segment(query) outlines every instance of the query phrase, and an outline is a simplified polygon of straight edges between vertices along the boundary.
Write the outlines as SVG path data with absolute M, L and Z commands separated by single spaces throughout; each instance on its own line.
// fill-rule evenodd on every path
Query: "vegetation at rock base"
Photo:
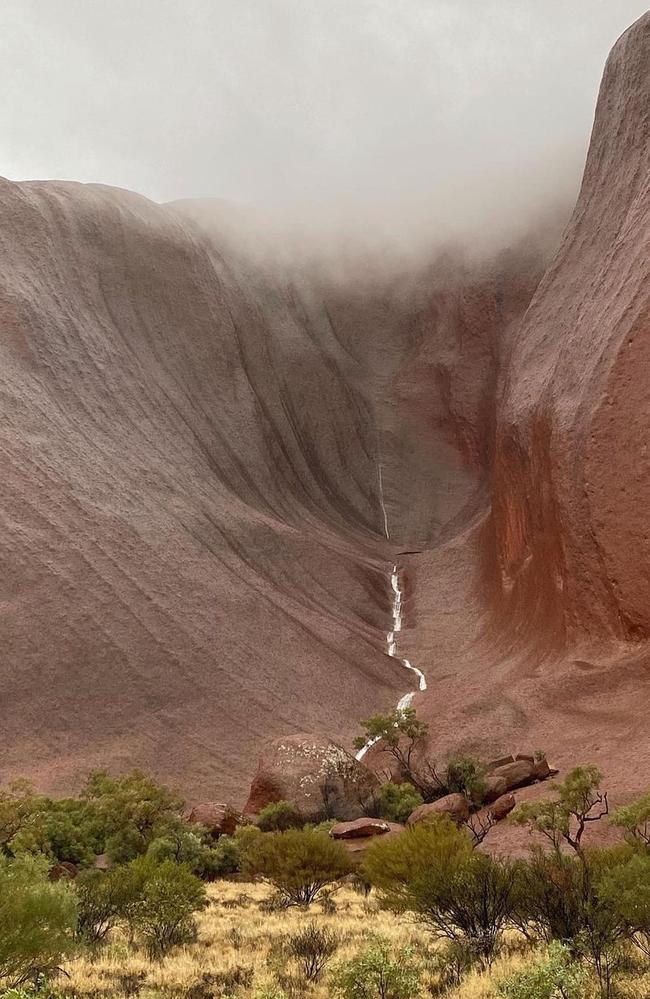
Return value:
M 0 996 L 4 999 L 165 999 L 255 999 L 334 999 L 422 999 L 436 995 L 459 999 L 588 999 L 650 995 L 650 855 L 647 794 L 609 814 L 608 795 L 598 768 L 586 766 L 574 768 L 542 798 L 520 804 L 508 819 L 534 834 L 527 856 L 513 860 L 488 853 L 479 845 L 491 813 L 473 803 L 468 823 L 436 809 L 403 832 L 374 835 L 364 842 L 334 839 L 330 825 L 277 828 L 295 819 L 281 801 L 257 824 L 242 819 L 230 836 L 188 821 L 179 795 L 138 771 L 119 776 L 93 774 L 77 798 L 49 799 L 21 780 L 0 793 Z M 386 782 L 377 793 L 378 810 L 386 817 L 405 819 L 423 798 L 414 784 Z M 444 773 L 469 798 L 485 772 L 471 757 L 454 757 Z M 605 824 L 620 833 L 617 845 L 597 848 L 590 843 L 589 830 Z
M 309 906 L 323 894 L 324 890 L 333 888 L 352 872 L 353 864 L 345 848 L 322 831 L 311 829 L 303 829 L 269 834 L 261 837 L 253 844 L 247 855 L 244 872 L 251 877 L 260 877 L 272 884 L 286 904 Z

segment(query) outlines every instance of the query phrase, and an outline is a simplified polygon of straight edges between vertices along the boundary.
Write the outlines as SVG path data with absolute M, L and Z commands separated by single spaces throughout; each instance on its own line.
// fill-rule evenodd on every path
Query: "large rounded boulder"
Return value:
M 456 825 L 461 826 L 470 818 L 470 804 L 463 794 L 453 793 L 440 798 L 432 803 L 422 804 L 412 812 L 407 821 L 407 825 L 412 826 L 429 820 L 433 817 L 443 814 L 448 816 Z
M 298 734 L 275 740 L 261 756 L 244 810 L 245 815 L 258 815 L 266 805 L 282 800 L 290 801 L 306 821 L 319 821 L 325 818 L 335 818 L 344 822 L 363 817 L 373 802 L 379 786 L 376 776 L 342 747 L 329 740 L 306 734 Z

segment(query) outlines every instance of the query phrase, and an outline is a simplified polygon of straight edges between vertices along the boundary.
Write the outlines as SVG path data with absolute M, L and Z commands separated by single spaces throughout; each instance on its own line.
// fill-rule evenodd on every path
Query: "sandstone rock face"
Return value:
M 390 824 L 384 820 L 364 817 L 351 821 L 338 823 L 331 828 L 330 832 L 330 836 L 335 839 L 354 839 L 382 835 L 390 831 Z
M 469 803 L 464 795 L 454 793 L 443 797 L 432 803 L 421 805 L 412 812 L 407 821 L 407 825 L 411 826 L 428 820 L 433 816 L 444 814 L 448 815 L 457 825 L 461 825 L 469 819 L 470 811 Z
M 0 508 L 3 524 L 1 715 L 5 740 L 0 779 L 24 773 L 26 759 L 39 786 L 54 792 L 72 790 L 81 771 L 137 765 L 176 784 L 197 801 L 215 792 L 238 804 L 266 740 L 306 730 L 350 744 L 361 718 L 393 705 L 411 686 L 398 662 L 385 656 L 391 597 L 389 574 L 396 548 L 431 543 L 482 506 L 488 481 L 501 333 L 527 306 L 549 250 L 542 244 L 475 264 L 459 251 L 441 253 L 409 272 L 365 273 L 362 264 L 344 281 L 253 264 L 186 205 L 161 206 L 129 193 L 94 184 L 0 183 L 0 415 L 3 455 Z M 39 694 L 46 674 L 49 688 L 46 728 Z M 410 596 L 405 606 L 404 627 L 411 621 Z
M 309 735 L 298 735 L 276 740 L 261 756 L 244 810 L 245 814 L 258 814 L 269 803 L 285 800 L 294 805 L 306 821 L 318 821 L 327 817 L 348 821 L 362 817 L 379 786 L 378 780 L 367 768 L 344 749 L 331 741 L 319 740 Z
M 606 66 L 580 198 L 556 253 L 554 222 L 478 263 L 451 249 L 404 272 L 354 274 L 348 281 L 254 265 L 190 210 L 90 184 L 0 184 L 0 410 L 2 547 L 2 779 L 25 772 L 50 791 L 69 790 L 82 770 L 138 765 L 182 786 L 196 801 L 218 792 L 239 804 L 265 741 L 305 731 L 349 745 L 361 718 L 392 707 L 405 692 L 404 670 L 385 654 L 391 602 L 390 567 L 397 559 L 405 586 L 399 651 L 425 671 L 429 688 L 413 702 L 432 728 L 432 754 L 439 760 L 462 743 L 486 759 L 502 757 L 513 746 L 548 748 L 563 768 L 590 760 L 604 767 L 613 800 L 644 789 L 650 756 L 646 706 L 650 624 L 650 458 L 647 445 L 650 289 L 650 15 L 645 15 L 617 43 Z M 313 812 L 332 782 L 305 765 L 284 777 L 273 755 L 255 782 L 249 809 L 294 794 Z M 494 798 L 517 786 L 530 760 L 514 760 L 490 776 Z M 334 781 L 342 818 L 361 816 L 341 782 Z M 540 768 L 525 780 L 551 775 Z
M 190 811 L 188 817 L 188 822 L 198 824 L 206 827 L 212 837 L 216 839 L 222 835 L 233 835 L 242 817 L 235 809 L 225 803 L 205 802 L 194 805 Z

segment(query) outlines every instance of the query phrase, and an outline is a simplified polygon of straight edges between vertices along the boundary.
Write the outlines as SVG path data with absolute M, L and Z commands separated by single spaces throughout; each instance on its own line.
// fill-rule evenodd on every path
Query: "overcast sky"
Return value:
M 207 196 L 247 203 L 289 206 L 301 201 L 332 201 L 340 205 L 401 205 L 406 216 L 431 198 L 484 199 L 541 200 L 548 189 L 574 187 L 590 130 L 597 89 L 606 54 L 620 33 L 646 9 L 642 0 L 141 0 L 2 0 L 0 7 L 0 173 L 11 178 L 61 178 L 103 182 L 133 189 L 157 200 Z

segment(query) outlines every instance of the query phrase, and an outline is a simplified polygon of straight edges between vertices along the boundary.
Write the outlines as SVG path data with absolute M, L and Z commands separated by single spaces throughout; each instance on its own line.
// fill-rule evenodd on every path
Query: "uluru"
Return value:
M 69 792 L 91 770 L 141 768 L 180 787 L 193 801 L 226 801 L 243 808 L 262 757 L 279 744 L 335 745 L 350 754 L 362 720 L 406 704 L 428 723 L 430 750 L 438 759 L 462 751 L 488 759 L 541 748 L 560 769 L 588 760 L 603 768 L 612 793 L 623 801 L 643 789 L 650 759 L 647 719 L 649 606 L 648 291 L 650 15 L 642 15 L 614 45 L 604 71 L 581 185 L 572 205 L 565 196 L 531 201 L 529 213 L 480 230 L 443 227 L 406 251 L 330 233 L 327 241 L 269 224 L 267 216 L 215 195 L 157 199 L 99 182 L 6 179 L 0 186 L 1 622 L 2 779 L 26 776 L 51 793 Z

